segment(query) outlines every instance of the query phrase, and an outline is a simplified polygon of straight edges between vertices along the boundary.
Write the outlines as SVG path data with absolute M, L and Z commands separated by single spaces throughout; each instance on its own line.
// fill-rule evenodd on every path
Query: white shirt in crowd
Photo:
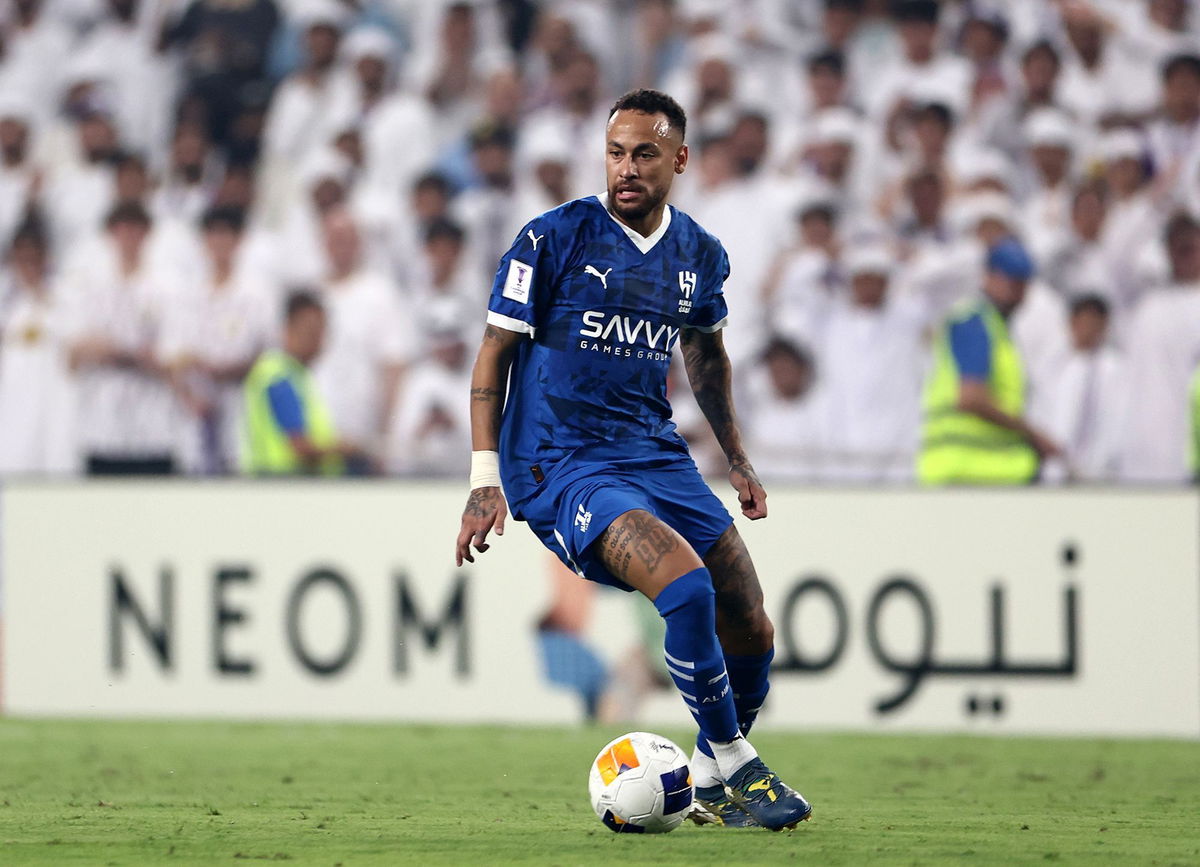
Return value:
M 227 285 L 218 287 L 210 280 L 198 280 L 178 293 L 165 313 L 159 351 L 164 363 L 174 366 L 193 361 L 212 367 L 249 366 L 276 337 L 280 327 L 280 307 L 270 287 L 244 275 L 235 275 Z M 185 410 L 181 428 L 180 461 L 189 472 L 205 470 L 207 448 L 218 450 L 226 472 L 238 467 L 243 399 L 241 381 L 216 382 L 207 376 L 192 373 L 189 384 L 203 400 L 213 405 L 213 414 L 208 422 Z
M 65 362 L 61 302 L 51 293 L 39 294 L 0 284 L 0 473 L 30 474 L 69 473 L 76 469 L 73 415 L 73 396 Z
M 467 475 L 470 468 L 471 438 L 469 394 L 471 371 L 469 363 L 455 370 L 431 358 L 417 363 L 406 377 L 403 389 L 398 397 L 389 427 L 386 464 L 389 471 L 395 473 L 458 477 Z
M 1136 311 L 1128 333 L 1127 344 L 1130 407 L 1120 464 L 1122 479 L 1143 483 L 1178 483 L 1188 479 L 1189 385 L 1200 358 L 1200 284 L 1172 286 L 1153 291 L 1145 296 Z
M 139 370 L 106 366 L 86 367 L 75 372 L 78 398 L 77 421 L 80 458 L 96 455 L 111 458 L 147 458 L 174 457 L 177 449 L 179 413 L 174 394 L 164 379 Z M 156 354 L 166 309 L 172 304 L 171 283 L 148 267 L 129 279 L 121 276 L 114 250 L 105 245 L 90 262 L 89 268 L 67 275 L 63 293 L 68 344 L 87 338 L 106 339 L 125 352 Z
M 824 478 L 828 444 L 822 425 L 822 415 L 817 395 L 821 385 L 796 398 L 785 397 L 772 387 L 769 376 L 760 366 L 751 371 L 739 396 L 738 406 L 747 452 L 751 457 L 756 470 L 763 479 L 790 482 L 816 482 Z
M 1072 350 L 1059 358 L 1053 379 L 1045 384 L 1050 397 L 1046 405 L 1049 415 L 1044 419 L 1035 419 L 1035 423 L 1043 423 L 1048 434 L 1065 452 L 1065 468 L 1073 481 L 1104 482 L 1117 480 L 1127 409 L 1127 379 L 1124 359 L 1113 347 L 1103 347 L 1091 352 Z
M 367 271 L 359 271 L 344 280 L 328 282 L 321 289 L 328 317 L 325 349 L 313 367 L 316 384 L 326 399 L 339 437 L 364 447 L 377 444 L 386 420 L 385 382 L 387 369 L 408 365 L 416 346 L 416 337 L 411 321 L 400 306 L 399 291 L 393 282 L 381 275 Z

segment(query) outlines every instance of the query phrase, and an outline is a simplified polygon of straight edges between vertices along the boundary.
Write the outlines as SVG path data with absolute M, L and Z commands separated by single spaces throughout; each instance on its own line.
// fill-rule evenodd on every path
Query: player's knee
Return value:
M 688 572 L 676 578 L 666 585 L 655 599 L 654 603 L 660 614 L 665 618 L 677 610 L 696 607 L 715 608 L 715 592 L 706 569 L 700 568 Z

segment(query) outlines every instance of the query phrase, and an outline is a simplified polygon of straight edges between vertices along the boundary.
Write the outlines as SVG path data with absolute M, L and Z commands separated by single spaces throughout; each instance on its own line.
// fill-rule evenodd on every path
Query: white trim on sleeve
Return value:
M 489 310 L 486 319 L 487 323 L 504 329 L 510 331 L 532 335 L 535 335 L 535 327 L 521 320 L 511 317 Z
M 728 317 L 725 317 L 715 324 L 708 326 L 703 326 L 689 325 L 684 327 L 690 328 L 689 329 L 705 333 L 713 333 L 726 327 L 728 322 Z

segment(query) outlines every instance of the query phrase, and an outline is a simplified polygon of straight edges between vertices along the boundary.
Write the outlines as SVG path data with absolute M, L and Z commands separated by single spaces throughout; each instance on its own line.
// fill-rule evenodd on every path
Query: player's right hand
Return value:
M 461 566 L 464 561 L 475 563 L 474 558 L 470 551 L 471 545 L 481 554 L 491 546 L 486 541 L 488 533 L 494 528 L 498 536 L 503 535 L 505 520 L 507 516 L 507 506 L 500 488 L 495 486 L 472 489 L 462 516 L 461 527 L 457 538 L 456 553 L 456 565 Z

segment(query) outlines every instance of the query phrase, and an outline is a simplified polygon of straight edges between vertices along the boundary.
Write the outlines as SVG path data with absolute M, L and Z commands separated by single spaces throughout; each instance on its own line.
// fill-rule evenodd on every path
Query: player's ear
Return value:
M 676 153 L 674 163 L 674 172 L 681 175 L 685 170 L 688 162 L 689 154 L 689 150 L 687 144 L 681 144 Z

